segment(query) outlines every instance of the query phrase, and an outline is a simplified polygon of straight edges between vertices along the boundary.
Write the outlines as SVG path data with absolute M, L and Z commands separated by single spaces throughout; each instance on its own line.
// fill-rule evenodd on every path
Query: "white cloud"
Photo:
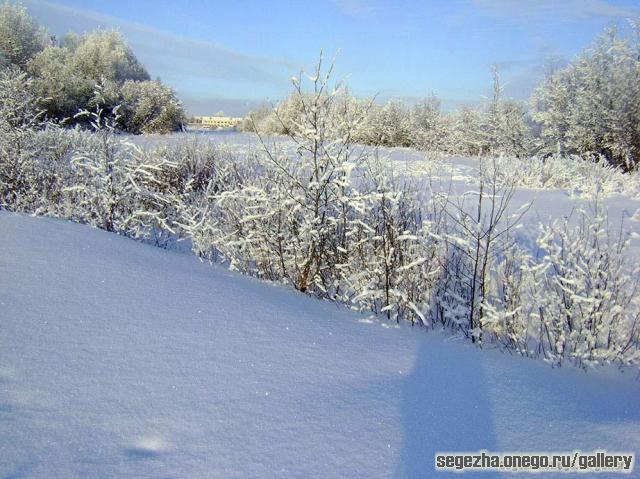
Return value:
M 498 17 L 506 17 L 517 20 L 542 20 L 552 18 L 556 21 L 570 21 L 583 20 L 589 18 L 619 18 L 632 17 L 640 15 L 640 7 L 632 7 L 615 5 L 604 0 L 473 0 L 474 4 L 489 14 Z
M 400 3 L 395 3 L 382 0 L 329 0 L 341 14 L 358 21 L 371 22 L 378 24 L 385 21 L 389 22 L 392 17 L 394 23 L 406 13 L 407 7 Z M 397 2 L 401 2 L 403 0 L 397 0 Z
M 331 0 L 338 10 L 345 15 L 355 18 L 359 18 L 366 17 L 372 10 L 371 3 L 364 0 Z

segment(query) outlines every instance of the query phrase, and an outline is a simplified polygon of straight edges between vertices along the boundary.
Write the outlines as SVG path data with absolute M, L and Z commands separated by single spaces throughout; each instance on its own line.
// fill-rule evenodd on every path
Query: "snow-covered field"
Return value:
M 388 159 L 396 173 L 413 178 L 418 187 L 446 192 L 450 199 L 454 201 L 477 189 L 479 162 L 478 158 L 432 154 L 410 148 L 400 148 L 381 147 L 377 149 L 380 157 Z M 576 178 L 576 184 L 573 189 L 561 188 L 517 187 L 510 210 L 516 211 L 525 204 L 531 204 L 531 208 L 521 221 L 524 226 L 533 229 L 540 223 L 549 224 L 558 219 L 569 217 L 579 208 L 593 209 L 593 189 L 598 187 L 598 178 L 588 178 L 589 185 L 580 186 L 581 178 Z M 624 184 L 614 185 L 627 193 L 602 191 L 598 200 L 607 211 L 611 230 L 618 230 L 622 221 L 623 230 L 631 233 L 630 252 L 636 257 L 640 257 L 640 180 L 623 175 L 618 179 Z M 126 139 L 145 149 L 152 149 L 161 145 L 170 145 L 181 141 L 194 140 L 204 143 L 210 142 L 233 151 L 241 152 L 261 150 L 262 146 L 255 134 L 223 130 L 213 131 L 198 131 L 165 135 L 146 135 L 130 136 Z M 275 151 L 292 147 L 291 139 L 281 136 L 265 136 L 265 145 Z M 373 152 L 373 146 L 355 147 L 354 157 L 359 156 L 359 147 Z M 469 208 L 475 208 L 472 197 Z M 564 171 L 563 176 L 572 174 Z
M 478 159 L 459 156 L 451 156 L 429 153 L 410 148 L 394 147 L 380 147 L 377 152 L 381 157 L 389 159 L 397 173 L 420 177 L 429 174 L 431 179 L 436 181 L 429 184 L 434 189 L 453 189 L 454 193 L 461 194 L 473 188 L 478 179 Z M 550 218 L 565 216 L 578 205 L 588 202 L 591 192 L 586 191 L 582 195 L 579 187 L 572 191 L 561 188 L 532 188 L 520 187 L 515 198 L 515 203 L 534 202 L 533 210 L 536 220 L 546 221 Z M 204 143 L 209 142 L 240 151 L 249 147 L 263 149 L 256 134 L 222 130 L 216 131 L 200 131 L 162 135 L 148 135 L 128 136 L 127 140 L 149 150 L 160 145 L 168 145 L 191 139 Z M 624 218 L 628 226 L 640 231 L 640 190 L 634 195 L 617 193 L 609 194 L 605 191 L 600 195 L 604 198 L 612 218 Z M 268 136 L 263 138 L 267 147 L 272 147 L 286 149 L 287 145 L 292 145 L 291 140 L 282 136 Z M 635 186 L 629 175 L 620 178 Z M 355 148 L 354 158 L 357 155 L 359 146 Z M 373 147 L 362 147 L 373 152 Z
M 582 372 L 571 368 L 551 369 L 541 362 L 478 349 L 446 336 L 368 321 L 333 304 L 315 300 L 286 288 L 264 283 L 198 261 L 193 256 L 169 252 L 82 225 L 64 221 L 0 212 L 0 478 L 136 477 L 446 477 L 434 472 L 434 451 L 561 451 L 602 449 L 640 453 L 640 383 L 628 373 Z

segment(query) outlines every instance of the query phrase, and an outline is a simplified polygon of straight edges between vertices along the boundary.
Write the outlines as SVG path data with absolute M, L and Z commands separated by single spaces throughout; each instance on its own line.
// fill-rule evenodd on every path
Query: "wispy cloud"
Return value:
M 365 20 L 369 21 L 378 19 L 382 11 L 386 9 L 388 10 L 388 5 L 381 3 L 377 0 L 331 0 L 331 2 L 337 9 L 341 13 L 356 20 Z
M 473 0 L 474 4 L 488 14 L 493 16 L 525 21 L 552 19 L 556 21 L 577 21 L 592 18 L 619 18 L 632 17 L 640 15 L 640 7 L 621 6 L 613 4 L 604 0 Z
M 60 34 L 73 30 L 80 33 L 100 28 L 115 28 L 121 31 L 136 54 L 146 67 L 152 76 L 159 76 L 184 96 L 192 98 L 199 96 L 210 102 L 213 97 L 236 98 L 246 95 L 247 91 L 255 92 L 255 99 L 281 94 L 287 90 L 289 73 L 297 68 L 283 61 L 255 56 L 235 51 L 216 43 L 194 40 L 158 30 L 143 24 L 127 21 L 90 10 L 74 8 L 40 0 L 26 0 L 25 5 L 38 21 L 55 33 Z

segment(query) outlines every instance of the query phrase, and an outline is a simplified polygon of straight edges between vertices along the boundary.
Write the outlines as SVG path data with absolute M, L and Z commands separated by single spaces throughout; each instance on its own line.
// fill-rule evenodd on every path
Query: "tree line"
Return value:
M 119 117 L 118 126 L 121 130 L 133 133 L 165 133 L 180 129 L 185 120 L 185 115 L 181 104 L 174 91 L 159 80 L 152 80 L 146 70 L 118 32 L 109 30 L 99 30 L 83 35 L 69 33 L 59 39 L 52 36 L 32 18 L 22 6 L 7 1 L 0 5 L 0 69 L 5 70 L 15 78 L 27 78 L 31 80 L 25 86 L 36 100 L 37 107 L 48 120 L 70 125 L 87 122 L 85 115 L 77 115 L 84 110 L 93 110 L 97 107 L 110 110 L 118 109 Z
M 529 103 L 505 99 L 498 69 L 492 68 L 493 84 L 492 95 L 482 108 L 465 107 L 453 112 L 443 112 L 437 96 L 426 97 L 411 107 L 394 99 L 381 106 L 371 99 L 359 99 L 344 91 L 332 114 L 338 117 L 352 111 L 363 116 L 363 122 L 353 138 L 357 142 L 374 145 L 415 147 L 420 149 L 462 155 L 506 155 L 521 158 L 556 154 L 568 156 L 579 155 L 584 158 L 603 158 L 610 164 L 625 171 L 633 170 L 640 161 L 640 24 L 632 22 L 637 37 L 619 38 L 615 28 L 611 28 L 597 38 L 593 45 L 575 58 L 569 65 L 549 74 L 535 90 Z M 301 123 L 303 97 L 296 91 L 273 108 L 265 107 L 251 113 L 243 126 L 244 130 L 285 135 Z

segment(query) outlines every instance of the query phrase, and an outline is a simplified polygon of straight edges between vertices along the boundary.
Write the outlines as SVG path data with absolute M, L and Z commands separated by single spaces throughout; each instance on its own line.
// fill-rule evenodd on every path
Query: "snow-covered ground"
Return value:
M 477 349 L 469 344 L 435 333 L 368 320 L 333 304 L 314 300 L 284 287 L 262 283 L 198 261 L 192 256 L 162 250 L 82 225 L 64 221 L 0 212 L 0 478 L 184 477 L 447 477 L 434 472 L 434 451 L 561 451 L 602 449 L 640 453 L 640 383 L 630 374 L 594 372 L 588 374 L 572 369 L 553 369 L 540 362 Z M 480 477 L 501 477 L 493 472 Z
M 397 173 L 412 177 L 415 182 L 415 187 L 445 192 L 452 201 L 456 202 L 470 191 L 476 191 L 479 165 L 477 158 L 432 154 L 410 148 L 400 148 L 380 147 L 377 152 L 381 157 L 389 160 Z M 581 195 L 575 191 L 560 189 L 518 187 L 515 192 L 510 210 L 514 212 L 527 203 L 532 206 L 521 221 L 526 231 L 533 231 L 539 223 L 550 224 L 555 220 L 569 217 L 579 208 L 593 210 L 593 201 L 591 195 Z M 255 134 L 223 130 L 180 133 L 165 135 L 148 135 L 128 136 L 127 140 L 147 149 L 193 139 L 202 142 L 211 142 L 217 145 L 223 145 L 231 151 L 245 151 L 249 148 L 261 150 L 262 146 Z M 623 230 L 632 234 L 630 251 L 634 258 L 640 258 L 640 197 L 615 193 L 605 195 L 599 200 L 609 214 L 609 224 L 612 231 L 618 231 L 622 221 Z M 287 137 L 281 136 L 262 137 L 268 147 L 284 149 L 291 148 L 293 144 Z M 463 201 L 470 202 L 466 207 L 475 209 L 472 196 Z M 373 152 L 373 147 L 360 147 L 356 146 L 354 156 L 358 156 L 358 148 L 364 148 Z

